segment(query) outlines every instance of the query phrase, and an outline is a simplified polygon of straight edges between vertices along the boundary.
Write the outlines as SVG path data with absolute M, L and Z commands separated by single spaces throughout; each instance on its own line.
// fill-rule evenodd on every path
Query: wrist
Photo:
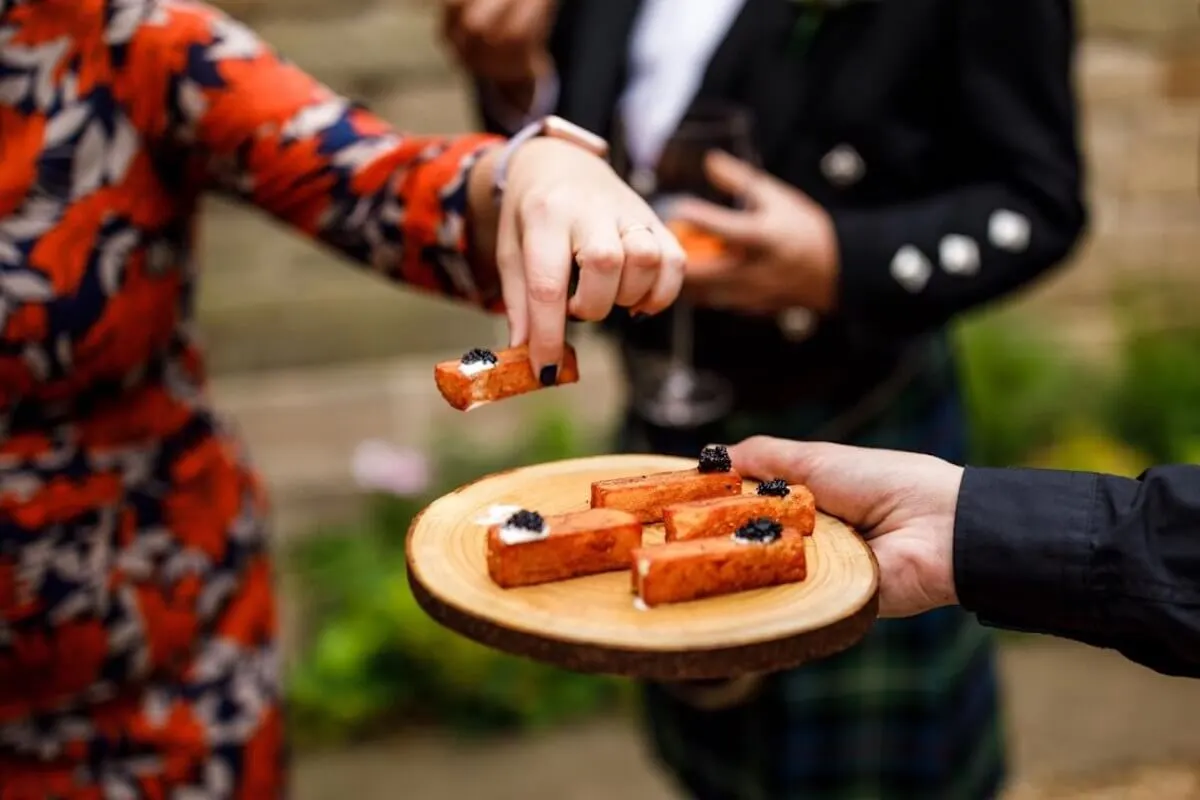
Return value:
M 837 233 L 831 217 L 823 208 L 812 202 L 798 214 L 787 227 L 778 232 L 779 241 L 774 252 L 790 272 L 785 298 L 790 306 L 804 308 L 817 314 L 826 315 L 834 311 L 837 305 L 839 276 Z
M 494 272 L 497 235 L 499 223 L 499 206 L 494 192 L 495 178 L 504 148 L 503 139 L 485 148 L 470 170 L 467 177 L 467 203 L 465 225 L 468 244 L 467 257 L 478 273 L 482 270 L 485 275 L 490 270 Z
M 944 605 L 960 605 L 955 570 L 955 542 L 959 499 L 961 494 L 965 468 L 953 465 L 954 478 L 944 501 L 945 508 L 939 515 L 941 521 L 938 527 L 937 538 L 938 555 L 934 564 L 933 584 L 938 597 L 942 600 Z
M 937 553 L 932 569 L 931 594 L 936 603 L 935 607 L 959 605 L 959 601 L 954 569 L 954 517 L 953 513 L 943 518 L 942 528 L 938 533 Z
M 812 251 L 810 255 L 810 268 L 814 275 L 813 285 L 815 294 L 812 300 L 812 308 L 819 313 L 827 314 L 835 310 L 838 302 L 839 266 L 839 251 L 836 231 L 831 215 L 818 205 L 813 213 L 814 231 Z
M 499 153 L 492 173 L 494 200 L 497 204 L 506 192 L 518 158 L 528 153 L 532 145 L 533 152 L 546 154 L 544 158 L 554 159 L 556 154 L 570 153 L 576 156 L 581 149 L 598 158 L 603 158 L 607 155 L 608 145 L 603 139 L 559 117 L 549 116 L 527 126 L 513 136 Z
M 505 142 L 501 141 L 482 152 L 467 176 L 467 216 L 466 223 L 471 257 L 478 266 L 494 266 L 499 226 L 506 195 L 511 193 L 522 194 L 529 174 L 522 167 L 528 156 L 547 163 L 559 161 L 569 165 L 582 149 L 599 160 L 607 153 L 607 142 L 593 134 L 557 117 L 549 117 L 530 125 Z M 551 168 L 549 172 L 561 181 L 562 176 L 571 174 L 569 168 L 557 170 Z

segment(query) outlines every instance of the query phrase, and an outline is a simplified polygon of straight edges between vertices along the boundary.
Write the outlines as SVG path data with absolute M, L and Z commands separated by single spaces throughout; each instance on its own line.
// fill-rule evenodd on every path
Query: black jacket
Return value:
M 833 215 L 841 252 L 840 310 L 805 342 L 786 342 L 773 320 L 745 318 L 708 310 L 698 322 L 697 360 L 752 381 L 788 364 L 801 380 L 834 384 L 842 373 L 857 373 L 877 382 L 918 337 L 942 327 L 952 316 L 1013 290 L 1065 259 L 1086 226 L 1072 72 L 1075 26 L 1070 0 L 851 0 L 828 11 L 804 53 L 792 47 L 799 18 L 812 4 L 783 0 L 748 0 L 710 63 L 696 100 L 734 101 L 753 109 L 763 166 L 819 201 Z M 563 0 L 550 42 L 562 85 L 556 113 L 611 138 L 615 108 L 622 87 L 639 0 Z M 650 349 L 664 348 L 669 321 L 657 319 L 622 329 L 622 336 Z M 484 114 L 488 129 L 501 128 Z
M 1136 480 L 1094 474 L 1015 469 L 967 469 L 960 492 L 954 543 L 955 579 L 961 604 L 989 625 L 1065 637 L 1121 652 L 1130 659 L 1165 674 L 1200 677 L 1200 466 L 1168 466 L 1152 468 Z

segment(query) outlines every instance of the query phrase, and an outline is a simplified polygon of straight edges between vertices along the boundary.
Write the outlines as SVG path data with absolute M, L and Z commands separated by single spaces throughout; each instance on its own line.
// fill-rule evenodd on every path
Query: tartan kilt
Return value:
M 709 711 L 681 698 L 678 689 L 649 684 L 643 688 L 645 724 L 656 758 L 671 772 L 685 796 L 697 800 L 981 800 L 999 795 L 1006 773 L 1004 732 L 992 634 L 959 608 L 946 608 L 905 620 L 881 620 L 861 643 L 834 657 L 784 673 L 766 676 L 745 699 Z M 928 453 L 962 464 L 965 454 L 966 424 L 948 348 L 944 356 L 885 411 L 844 443 Z M 620 436 L 622 450 L 693 456 L 707 443 L 733 443 L 756 433 L 802 440 L 817 430 L 828 413 L 824 409 L 798 408 L 778 415 L 739 414 L 705 430 L 682 432 L 653 429 L 630 416 Z

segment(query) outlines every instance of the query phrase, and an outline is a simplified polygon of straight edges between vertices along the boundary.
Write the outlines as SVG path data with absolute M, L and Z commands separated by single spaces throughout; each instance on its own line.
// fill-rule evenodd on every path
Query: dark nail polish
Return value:
M 540 383 L 544 386 L 550 386 L 555 384 L 557 380 L 558 367 L 555 365 L 547 365 L 542 368 L 539 374 Z
M 631 317 L 633 322 L 644 322 L 649 316 L 646 312 L 634 312 Z

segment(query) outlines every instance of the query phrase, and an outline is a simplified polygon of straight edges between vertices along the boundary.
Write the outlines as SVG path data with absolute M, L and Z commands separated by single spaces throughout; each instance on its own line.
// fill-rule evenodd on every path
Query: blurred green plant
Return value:
M 371 496 L 365 518 L 359 525 L 321 530 L 295 544 L 286 555 L 291 576 L 302 589 L 303 616 L 315 635 L 289 673 L 290 724 L 299 744 L 330 743 L 370 733 L 384 725 L 431 722 L 465 732 L 539 728 L 622 706 L 629 698 L 630 685 L 617 680 L 568 672 L 493 651 L 446 630 L 426 616 L 408 590 L 403 546 L 411 519 L 430 501 L 462 484 L 494 471 L 599 452 L 599 442 L 585 439 L 563 412 L 539 417 L 515 448 L 486 453 L 466 441 L 448 439 L 438 449 L 437 479 L 426 497 Z
M 1029 330 L 1028 322 L 998 314 L 973 319 L 959 327 L 958 338 L 960 371 L 969 424 L 970 462 L 984 467 L 1019 464 L 1035 452 L 1067 434 L 1091 428 L 1090 420 L 1096 420 L 1104 379 L 1077 359 L 1066 357 L 1061 349 Z
M 1116 284 L 1112 302 L 1121 335 L 1118 348 L 1119 372 L 1103 402 L 1103 426 L 1116 438 L 1145 453 L 1150 463 L 1200 463 L 1200 323 L 1194 312 L 1196 294 L 1193 282 L 1167 279 L 1150 282 L 1131 275 Z
M 1200 461 L 1200 329 L 1156 330 L 1145 326 L 1131 329 L 1123 340 L 1121 351 L 1122 374 L 1106 400 L 1105 421 L 1112 434 L 1133 447 L 1145 452 L 1153 463 L 1187 463 Z
M 1120 337 L 1112 367 L 1102 368 L 1030 327 L 1030 320 L 995 314 L 974 319 L 958 328 L 960 364 L 971 437 L 970 462 L 983 466 L 1026 465 L 1136 475 L 1153 463 L 1200 462 L 1200 325 L 1165 328 L 1144 303 L 1127 300 L 1117 306 Z

